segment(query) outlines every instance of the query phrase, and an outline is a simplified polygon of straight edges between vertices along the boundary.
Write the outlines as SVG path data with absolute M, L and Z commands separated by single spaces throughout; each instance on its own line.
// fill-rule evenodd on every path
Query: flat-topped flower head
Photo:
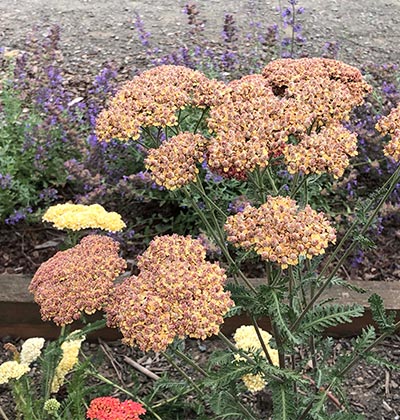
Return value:
M 137 346 L 144 351 L 152 350 L 157 351 L 165 350 L 176 336 L 203 339 L 218 333 L 224 315 L 233 304 L 229 293 L 224 291 L 223 287 L 226 280 L 225 271 L 216 263 L 211 263 L 205 260 L 206 250 L 198 240 L 173 234 L 175 235 L 156 237 L 138 261 L 139 275 L 131 277 L 116 287 L 111 301 L 106 310 L 109 325 L 120 329 L 124 342 L 132 346 Z
M 26 340 L 21 347 L 21 351 L 19 355 L 19 361 L 29 365 L 37 359 L 40 355 L 45 342 L 44 338 L 38 337 L 34 337 Z
M 344 128 L 341 124 L 334 123 L 327 126 L 323 126 L 318 133 L 314 131 L 309 135 L 303 134 L 299 136 L 301 140 L 297 145 L 288 144 L 284 151 L 285 159 L 289 173 L 294 174 L 301 171 L 305 174 L 313 173 L 320 174 L 326 172 L 332 174 L 334 178 L 340 178 L 349 164 L 349 157 L 357 156 L 357 135 Z
M 221 103 L 211 107 L 208 122 L 209 129 L 216 135 L 210 139 L 207 154 L 209 168 L 213 171 L 226 177 L 234 177 L 238 179 L 245 179 L 248 172 L 254 170 L 256 166 L 267 167 L 270 157 L 280 155 L 287 138 L 283 119 L 281 100 L 274 95 L 272 90 L 266 83 L 264 78 L 259 75 L 251 75 L 229 83 L 228 88 L 225 92 Z
M 21 363 L 17 361 L 6 361 L 0 365 L 0 384 L 4 384 L 9 382 L 9 381 L 14 379 L 17 380 L 21 378 L 24 374 L 30 371 L 29 365 L 25 363 Z
M 203 73 L 181 66 L 163 65 L 144 72 L 125 84 L 112 100 L 110 106 L 101 112 L 97 121 L 96 133 L 99 139 L 108 141 L 114 138 L 122 140 L 137 139 L 139 138 L 142 127 L 154 126 L 158 127 L 173 126 L 178 123 L 177 112 L 186 107 L 197 107 L 202 108 L 207 107 L 220 100 L 220 95 L 226 85 L 220 81 L 208 79 Z
M 228 218 L 224 227 L 228 235 L 227 239 L 237 246 L 254 250 L 262 259 L 277 263 L 283 268 L 298 264 L 300 256 L 310 258 L 324 253 L 329 242 L 335 242 L 335 229 L 330 224 L 323 213 L 318 213 L 308 205 L 303 209 L 299 209 L 295 201 L 287 197 L 273 197 L 269 196 L 266 203 L 258 208 L 248 206 L 241 212 Z
M 241 326 L 236 331 L 233 337 L 237 348 L 245 351 L 251 354 L 263 349 L 254 326 Z M 261 374 L 253 375 L 255 374 L 247 374 L 242 377 L 243 381 L 248 390 L 252 392 L 257 392 L 262 390 L 266 386 L 266 382 L 264 378 Z M 269 342 L 272 337 L 268 332 L 263 330 L 260 328 L 260 333 L 271 360 L 274 366 L 279 366 L 279 355 L 277 350 L 270 347 Z M 236 360 L 243 360 L 239 355 Z M 265 352 L 260 353 L 266 358 Z
M 86 415 L 88 419 L 93 420 L 140 420 L 139 416 L 146 413 L 146 411 L 141 404 L 131 400 L 127 400 L 122 402 L 118 399 L 113 397 L 98 397 L 91 401 Z
M 42 220 L 52 223 L 54 227 L 61 230 L 64 229 L 69 229 L 75 231 L 86 229 L 101 229 L 113 232 L 119 231 L 126 227 L 119 214 L 115 212 L 108 212 L 99 204 L 88 205 L 78 204 L 67 203 L 63 204 L 58 204 L 49 208 L 43 216 Z
M 389 115 L 381 118 L 376 125 L 376 129 L 380 132 L 385 135 L 390 135 L 391 139 L 384 148 L 384 152 L 385 156 L 390 157 L 399 163 L 400 159 L 400 105 L 393 109 L 392 109 Z
M 164 187 L 169 190 L 174 190 L 195 181 L 198 171 L 197 164 L 203 161 L 204 152 L 207 143 L 207 139 L 201 135 L 188 132 L 184 132 L 172 137 L 161 144 L 159 148 L 149 150 L 145 163 L 146 169 L 150 170 L 152 179 L 159 185 Z
M 111 238 L 98 235 L 90 235 L 83 238 L 79 244 L 72 248 L 65 251 L 61 251 L 40 266 L 33 278 L 29 287 L 30 292 L 34 293 L 34 298 L 40 307 L 41 316 L 43 320 L 52 320 L 58 325 L 66 325 L 79 318 L 82 312 L 89 314 L 102 309 L 107 302 L 115 279 L 126 267 L 126 262 L 118 256 L 119 244 Z
M 291 113 L 297 114 L 295 118 L 287 118 L 297 124 L 302 121 L 305 130 L 309 127 L 310 123 L 325 124 L 333 120 L 339 121 L 347 119 L 352 108 L 363 103 L 363 98 L 371 91 L 371 87 L 363 80 L 361 72 L 356 68 L 339 61 L 325 58 L 303 58 L 301 59 L 281 59 L 270 62 L 263 70 L 262 74 L 277 96 L 287 101 L 286 106 L 286 113 L 289 117 Z M 301 127 L 297 126 L 296 131 Z

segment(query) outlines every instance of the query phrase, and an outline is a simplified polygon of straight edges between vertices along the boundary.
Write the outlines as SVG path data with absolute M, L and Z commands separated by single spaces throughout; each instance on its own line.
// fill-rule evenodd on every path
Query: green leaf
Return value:
M 271 382 L 269 385 L 272 391 L 273 413 L 272 420 L 294 420 L 297 416 L 296 410 L 295 397 L 291 383 L 285 383 Z
M 386 368 L 390 370 L 400 371 L 400 365 L 392 363 L 384 358 L 373 352 L 367 352 L 363 357 L 366 362 L 370 364 L 375 365 Z
M 385 333 L 392 334 L 395 330 L 395 319 L 396 315 L 394 311 L 387 313 L 384 304 L 383 299 L 378 294 L 374 293 L 369 297 L 368 302 L 370 303 L 370 307 L 372 314 L 373 320 L 376 322 L 381 333 Z
M 308 335 L 318 334 L 326 329 L 326 328 L 346 323 L 350 323 L 352 319 L 363 315 L 365 309 L 360 305 L 345 305 L 333 304 L 335 305 L 323 306 L 317 306 L 307 313 L 302 322 L 298 330 Z
M 331 281 L 331 285 L 336 285 L 341 286 L 349 290 L 354 291 L 358 293 L 363 294 L 367 292 L 367 290 L 360 287 L 358 287 L 343 279 L 339 277 L 335 276 L 334 276 Z
M 353 341 L 353 342 L 355 349 L 358 353 L 362 353 L 375 341 L 376 337 L 376 332 L 374 327 L 370 325 L 366 328 L 362 329 L 361 335 L 354 340 Z

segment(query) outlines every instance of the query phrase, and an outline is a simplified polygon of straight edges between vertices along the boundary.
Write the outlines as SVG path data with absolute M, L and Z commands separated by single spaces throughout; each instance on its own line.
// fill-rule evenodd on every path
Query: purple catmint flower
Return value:
M 150 49 L 151 45 L 150 46 L 150 41 L 151 33 L 145 30 L 143 21 L 138 13 L 135 13 L 134 26 L 135 29 L 138 35 L 138 37 L 141 43 L 146 49 Z
M 14 210 L 14 211 L 9 217 L 5 219 L 5 223 L 9 225 L 14 225 L 26 219 L 27 215 L 27 214 L 32 213 L 32 209 L 31 207 L 27 207 L 23 209 Z
M 39 193 L 39 197 L 41 200 L 50 201 L 55 201 L 58 197 L 58 193 L 57 189 L 49 187 L 44 189 Z
M 355 268 L 356 268 L 363 262 L 364 258 L 364 253 L 360 248 L 353 257 L 351 261 L 351 266 Z
M 5 174 L 1 174 L 0 172 L 0 189 L 4 190 L 10 188 L 12 184 L 12 177 L 9 173 Z

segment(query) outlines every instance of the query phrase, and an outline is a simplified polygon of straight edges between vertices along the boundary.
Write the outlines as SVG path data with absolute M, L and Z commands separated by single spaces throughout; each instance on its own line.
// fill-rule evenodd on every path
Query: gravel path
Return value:
M 55 23 L 61 24 L 64 56 L 71 66 L 82 65 L 84 71 L 91 72 L 110 60 L 117 62 L 121 67 L 128 68 L 132 71 L 143 64 L 143 47 L 137 39 L 133 24 L 135 13 L 139 13 L 157 45 L 166 51 L 171 50 L 179 39 L 179 31 L 186 31 L 186 17 L 182 12 L 187 0 L 164 0 L 156 2 L 149 0 L 135 1 L 123 0 L 0 0 L 0 47 L 20 48 L 27 33 L 33 25 L 46 26 Z M 309 42 L 307 49 L 313 55 L 320 54 L 325 41 L 338 41 L 341 47 L 339 58 L 351 64 L 358 64 L 370 61 L 382 63 L 389 62 L 400 63 L 400 30 L 400 1 L 368 0 L 361 1 L 337 0 L 324 1 L 320 0 L 299 0 L 299 6 L 305 7 L 305 12 L 301 17 L 305 35 Z M 212 40 L 219 40 L 225 13 L 232 13 L 245 34 L 249 27 L 249 21 L 271 24 L 279 22 L 279 15 L 276 9 L 279 4 L 286 5 L 288 1 L 236 0 L 198 0 L 197 4 L 201 18 L 206 19 L 206 34 Z

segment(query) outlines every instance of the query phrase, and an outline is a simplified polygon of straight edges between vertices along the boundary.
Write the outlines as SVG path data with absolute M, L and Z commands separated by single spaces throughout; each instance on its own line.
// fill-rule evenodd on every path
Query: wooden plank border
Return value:
M 28 288 L 31 278 L 21 275 L 1 274 L 0 279 L 0 336 L 5 336 L 26 338 L 34 336 L 41 336 L 47 338 L 56 338 L 60 329 L 50 322 L 43 322 L 40 317 L 39 308 L 33 301 L 33 296 L 29 293 Z M 327 334 L 338 337 L 344 337 L 358 334 L 362 328 L 372 323 L 372 318 L 368 306 L 368 297 L 373 293 L 377 293 L 383 298 L 386 308 L 397 312 L 397 318 L 400 319 L 400 282 L 352 281 L 355 286 L 365 288 L 368 293 L 360 294 L 335 286 L 326 291 L 324 298 L 336 298 L 339 303 L 357 303 L 362 305 L 367 309 L 363 317 L 354 319 L 352 323 L 338 326 L 327 330 Z M 223 333 L 230 334 L 241 325 L 250 324 L 250 320 L 245 316 L 237 316 L 226 320 L 223 326 Z M 93 334 L 91 338 L 101 337 L 106 340 L 115 340 L 121 338 L 119 332 L 114 329 L 106 328 Z M 260 325 L 265 329 L 270 330 L 269 319 L 262 319 Z M 262 279 L 251 279 L 255 286 L 261 283 Z M 94 315 L 92 319 L 99 319 L 100 315 Z M 75 327 L 80 327 L 78 322 Z

